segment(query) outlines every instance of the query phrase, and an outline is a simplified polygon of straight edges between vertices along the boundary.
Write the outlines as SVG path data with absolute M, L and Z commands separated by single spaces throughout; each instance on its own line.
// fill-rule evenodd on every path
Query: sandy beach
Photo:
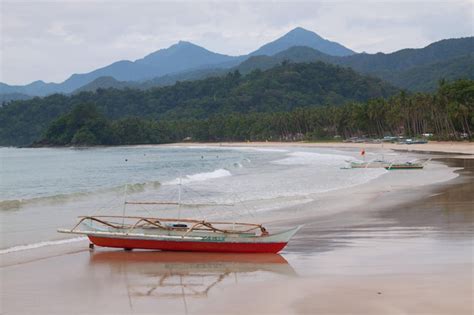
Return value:
M 247 147 L 313 147 L 330 148 L 341 148 L 376 149 L 374 150 L 386 149 L 411 152 L 438 153 L 459 154 L 466 155 L 461 158 L 473 158 L 474 152 L 474 143 L 468 142 L 431 141 L 425 144 L 409 144 L 383 143 L 354 143 L 332 142 L 230 142 L 208 143 L 186 143 L 170 144 L 174 146 L 200 146 L 204 145 L 209 146 L 236 147 L 246 146 Z
M 150 314 L 154 313 L 167 314 L 472 314 L 474 310 L 473 287 L 473 233 L 474 175 L 473 145 L 469 143 L 430 143 L 422 145 L 384 145 L 384 150 L 390 149 L 422 152 L 409 154 L 432 159 L 426 169 L 416 175 L 415 171 L 388 172 L 366 184 L 320 194 L 310 202 L 287 207 L 258 218 L 276 229 L 304 223 L 303 228 L 279 255 L 200 254 L 110 250 L 98 248 L 90 252 L 87 240 L 0 255 L 0 313 L 5 314 Z M 381 144 L 303 143 L 221 143 L 210 146 L 306 147 L 332 147 L 354 151 L 360 148 L 379 150 Z M 187 143 L 182 146 L 204 145 Z M 291 218 L 284 217 L 291 212 Z

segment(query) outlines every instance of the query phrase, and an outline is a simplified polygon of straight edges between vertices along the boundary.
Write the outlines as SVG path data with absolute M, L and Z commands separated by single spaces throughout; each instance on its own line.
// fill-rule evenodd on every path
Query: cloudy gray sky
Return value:
M 358 52 L 389 52 L 408 47 L 421 47 L 441 39 L 473 35 L 473 16 L 474 0 L 432 1 L 231 1 L 209 1 L 81 0 L 45 1 L 1 0 L 1 45 L 0 49 L 1 67 L 0 81 L 10 84 L 25 84 L 39 79 L 49 82 L 60 82 L 66 79 L 73 73 L 83 73 L 122 59 L 135 60 L 153 51 L 167 47 L 180 40 L 187 40 L 216 52 L 233 55 L 245 54 L 299 26 L 314 31 L 323 37 L 340 43 Z

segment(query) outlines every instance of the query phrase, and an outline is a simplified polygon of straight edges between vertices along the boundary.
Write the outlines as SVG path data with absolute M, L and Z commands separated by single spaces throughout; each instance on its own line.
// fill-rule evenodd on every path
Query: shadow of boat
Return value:
M 297 276 L 296 272 L 284 258 L 277 254 L 232 254 L 210 253 L 136 251 L 132 252 L 116 251 L 101 251 L 99 252 L 91 252 L 90 261 L 91 266 L 95 268 L 106 268 L 112 273 L 124 274 L 129 281 L 128 286 L 129 293 L 134 297 L 149 296 L 166 298 L 193 297 L 206 297 L 209 291 L 225 281 L 233 281 L 238 282 L 238 277 L 255 278 L 265 274 L 285 276 Z

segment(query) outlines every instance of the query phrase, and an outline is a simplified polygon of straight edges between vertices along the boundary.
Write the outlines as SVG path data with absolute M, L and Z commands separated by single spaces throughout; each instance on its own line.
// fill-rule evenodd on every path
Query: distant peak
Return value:
M 320 38 L 322 37 L 320 36 L 314 32 L 303 28 L 301 27 L 296 27 L 290 31 L 285 35 L 286 37 L 297 36 L 308 36 Z
M 193 43 L 186 41 L 180 40 L 180 41 L 172 45 L 167 48 L 164 48 L 157 51 L 158 52 L 170 53 L 179 51 L 183 50 L 194 49 L 204 49 L 204 48 Z
M 196 45 L 192 43 L 187 41 L 180 40 L 177 44 L 174 45 L 179 46 L 187 46 L 191 45 L 195 46 Z
M 201 47 L 197 45 L 188 41 L 186 41 L 180 40 L 180 41 L 175 44 L 174 44 L 167 48 L 167 49 L 178 48 L 195 47 Z
M 184 41 L 180 40 L 180 41 L 166 48 L 163 48 L 156 51 L 148 55 L 141 59 L 136 60 L 136 61 L 141 62 L 155 58 L 160 58 L 164 56 L 169 56 L 173 54 L 189 50 L 203 49 L 205 49 L 192 43 L 187 41 Z
M 353 51 L 335 42 L 332 42 L 323 38 L 314 32 L 300 27 L 296 27 L 281 37 L 261 47 L 257 50 L 251 53 L 253 55 L 268 55 L 270 56 L 285 50 L 293 46 L 306 46 L 317 50 L 328 55 L 341 56 L 350 55 L 354 53 Z
M 288 33 L 295 32 L 312 32 L 308 30 L 301 27 L 297 27 L 293 29 Z
M 227 59 L 232 57 L 214 53 L 201 46 L 195 44 L 187 41 L 180 40 L 180 41 L 166 48 L 163 48 L 152 53 L 151 53 L 143 58 L 136 60 L 135 62 L 143 64 L 160 64 L 160 67 L 169 67 L 169 65 L 164 65 L 162 58 L 170 58 L 174 60 L 177 58 L 181 58 L 179 62 L 181 65 L 185 62 L 196 63 L 196 66 L 201 66 L 198 62 L 209 63 L 215 63 L 214 58 L 224 58 L 221 62 L 227 61 Z M 201 58 L 200 60 L 206 59 L 206 61 L 201 61 L 197 62 L 196 60 L 192 61 L 193 58 Z

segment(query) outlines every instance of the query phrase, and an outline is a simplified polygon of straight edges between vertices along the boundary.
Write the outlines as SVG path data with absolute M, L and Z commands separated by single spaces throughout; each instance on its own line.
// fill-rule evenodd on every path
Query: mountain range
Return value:
M 405 49 L 388 54 L 381 53 L 373 54 L 362 53 L 339 57 L 326 54 L 308 47 L 295 46 L 272 56 L 258 56 L 247 59 L 238 66 L 238 70 L 244 73 L 257 69 L 266 70 L 286 60 L 294 62 L 311 62 L 320 61 L 350 68 L 360 73 L 378 77 L 397 87 L 413 91 L 432 91 L 436 89 L 439 80 L 444 79 L 451 80 L 461 78 L 474 79 L 474 37 L 467 38 L 451 39 L 439 41 L 420 49 Z
M 337 43 L 326 40 L 315 33 L 301 28 L 295 28 L 280 38 L 246 55 L 240 56 L 231 56 L 215 53 L 189 42 L 181 41 L 165 49 L 161 49 L 135 61 L 122 60 L 84 74 L 74 74 L 62 83 L 46 83 L 42 81 L 37 81 L 23 86 L 0 83 L 0 94 L 17 93 L 33 96 L 43 96 L 54 93 L 70 93 L 100 77 L 111 77 L 119 81 L 140 81 L 191 70 L 215 68 L 231 68 L 251 56 L 262 55 L 272 55 L 294 46 L 307 46 L 321 51 L 330 55 L 341 56 L 354 54 L 353 51 Z
M 355 54 L 348 56 L 335 56 L 326 54 L 306 46 L 293 46 L 272 56 L 264 55 L 251 56 L 232 68 L 212 68 L 187 71 L 176 74 L 171 74 L 140 82 L 134 81 L 122 82 L 110 77 L 99 78 L 75 91 L 75 92 L 94 91 L 100 88 L 125 88 L 148 89 L 154 87 L 170 85 L 178 81 L 186 81 L 202 79 L 214 76 L 221 76 L 236 70 L 243 74 L 247 74 L 256 69 L 264 70 L 269 69 L 285 61 L 290 61 L 296 63 L 321 61 L 327 63 L 351 68 L 362 74 L 368 74 L 382 79 L 399 88 L 414 91 L 434 91 L 441 79 L 451 80 L 461 78 L 474 79 L 474 37 L 444 40 L 431 44 L 424 48 L 418 49 L 405 49 L 389 54 Z
M 356 53 L 340 44 L 325 39 L 313 32 L 298 27 L 279 38 L 246 55 L 232 56 L 215 53 L 189 42 L 181 41 L 165 49 L 161 49 L 135 61 L 122 60 L 84 74 L 74 74 L 62 83 L 48 83 L 38 81 L 22 86 L 0 83 L 0 100 L 5 101 L 17 99 L 25 99 L 35 96 L 44 96 L 56 93 L 66 94 L 84 91 L 91 91 L 101 88 L 134 88 L 145 89 L 157 86 L 171 85 L 178 81 L 196 80 L 225 74 L 231 71 L 237 70 L 244 74 L 256 69 L 266 70 L 286 60 L 293 62 L 309 62 L 320 61 L 351 68 L 358 72 L 375 76 L 387 81 L 400 88 L 416 91 L 426 91 L 433 90 L 440 79 L 473 78 L 473 65 L 474 37 L 443 40 L 420 49 L 405 49 L 388 54 L 380 53 L 374 54 Z

